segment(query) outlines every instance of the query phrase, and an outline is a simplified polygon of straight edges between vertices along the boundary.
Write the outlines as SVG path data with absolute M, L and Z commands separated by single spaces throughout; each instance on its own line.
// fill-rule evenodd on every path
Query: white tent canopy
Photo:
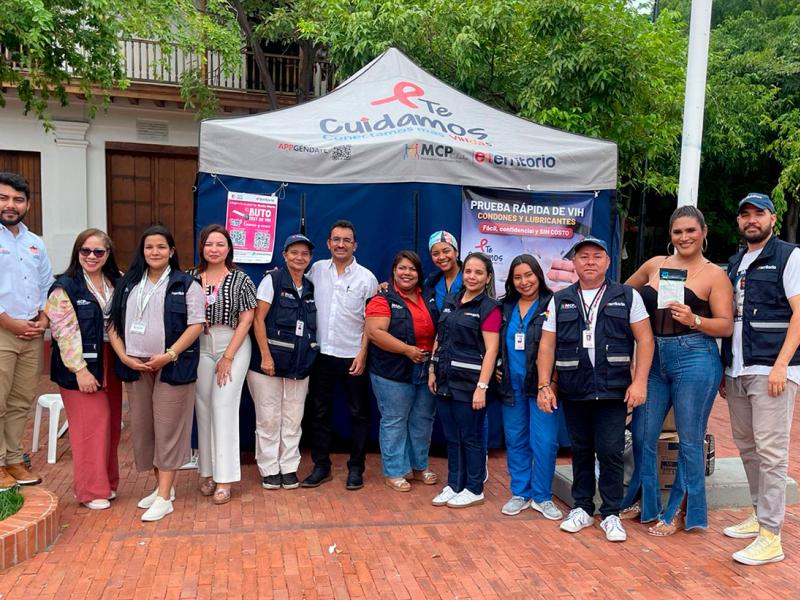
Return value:
M 206 120 L 201 124 L 199 166 L 200 172 L 265 180 L 315 184 L 421 182 L 484 187 L 556 191 L 586 191 L 616 189 L 617 149 L 613 142 L 585 137 L 542 126 L 490 107 L 455 90 L 427 73 L 396 49 L 388 49 L 325 97 L 298 106 L 251 116 Z

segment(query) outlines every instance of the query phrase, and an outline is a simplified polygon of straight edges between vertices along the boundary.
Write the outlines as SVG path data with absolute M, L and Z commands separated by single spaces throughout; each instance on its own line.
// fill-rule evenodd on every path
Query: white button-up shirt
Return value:
M 354 258 L 340 276 L 332 259 L 318 261 L 313 264 L 307 276 L 314 284 L 314 296 L 317 309 L 317 335 L 321 353 L 340 358 L 354 358 L 361 349 L 364 330 L 366 301 L 376 293 L 378 284 L 376 277 L 367 269 L 359 265 Z
M 13 319 L 33 319 L 44 307 L 49 289 L 54 280 L 50 262 L 44 243 L 40 237 L 30 232 L 22 222 L 18 224 L 19 231 L 16 237 L 6 226 L 0 225 L 0 313 L 6 313 Z

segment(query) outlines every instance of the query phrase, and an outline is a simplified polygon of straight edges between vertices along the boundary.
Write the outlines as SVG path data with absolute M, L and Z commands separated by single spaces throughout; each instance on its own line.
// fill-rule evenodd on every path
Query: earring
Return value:
M 667 243 L 667 255 L 671 255 L 675 254 L 675 248 L 671 241 Z M 672 246 L 672 250 L 670 250 L 670 246 Z
M 704 238 L 701 246 L 703 254 L 704 253 L 706 253 L 708 249 L 708 239 L 706 238 Z

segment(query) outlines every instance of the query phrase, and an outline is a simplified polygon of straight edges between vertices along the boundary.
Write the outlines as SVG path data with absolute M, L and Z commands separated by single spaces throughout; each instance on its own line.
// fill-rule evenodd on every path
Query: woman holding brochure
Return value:
M 626 282 L 639 291 L 648 310 L 656 340 L 654 358 L 649 377 L 646 403 L 635 409 L 633 415 L 633 432 L 635 467 L 623 506 L 622 518 L 641 516 L 642 523 L 658 520 L 648 531 L 653 536 L 672 536 L 678 529 L 707 528 L 707 516 L 703 446 L 708 418 L 721 380 L 722 366 L 715 338 L 730 336 L 733 328 L 733 290 L 726 273 L 703 256 L 708 230 L 702 213 L 694 206 L 681 206 L 670 217 L 670 246 L 674 246 L 674 253 L 654 257 L 642 265 Z M 657 472 L 656 447 L 665 417 L 670 408 L 674 408 L 677 431 L 680 439 L 676 477 L 667 505 L 662 510 Z M 680 511 L 685 503 L 686 517 Z

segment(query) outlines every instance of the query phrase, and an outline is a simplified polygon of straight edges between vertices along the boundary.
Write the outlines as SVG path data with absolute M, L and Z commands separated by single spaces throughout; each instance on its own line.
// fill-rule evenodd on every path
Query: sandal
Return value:
M 420 481 L 426 485 L 435 485 L 438 481 L 438 475 L 430 469 L 423 470 L 412 470 L 412 476 L 413 480 Z
M 216 485 L 212 477 L 207 478 L 200 484 L 199 489 L 201 495 L 206 496 L 210 496 L 215 493 Z
M 639 518 L 641 514 L 641 505 L 638 500 L 628 507 L 622 510 L 619 515 L 619 518 L 623 520 L 627 520 Z
M 229 488 L 217 488 L 213 495 L 213 503 L 216 505 L 221 505 L 230 502 L 231 498 L 231 492 Z
M 655 525 L 648 528 L 648 534 L 657 537 L 665 537 L 673 535 L 679 530 L 684 529 L 685 523 L 682 513 L 677 513 L 670 524 L 659 519 Z
M 384 481 L 386 486 L 396 491 L 401 492 L 407 492 L 411 490 L 411 484 L 404 478 L 400 477 L 396 478 L 386 477 Z

